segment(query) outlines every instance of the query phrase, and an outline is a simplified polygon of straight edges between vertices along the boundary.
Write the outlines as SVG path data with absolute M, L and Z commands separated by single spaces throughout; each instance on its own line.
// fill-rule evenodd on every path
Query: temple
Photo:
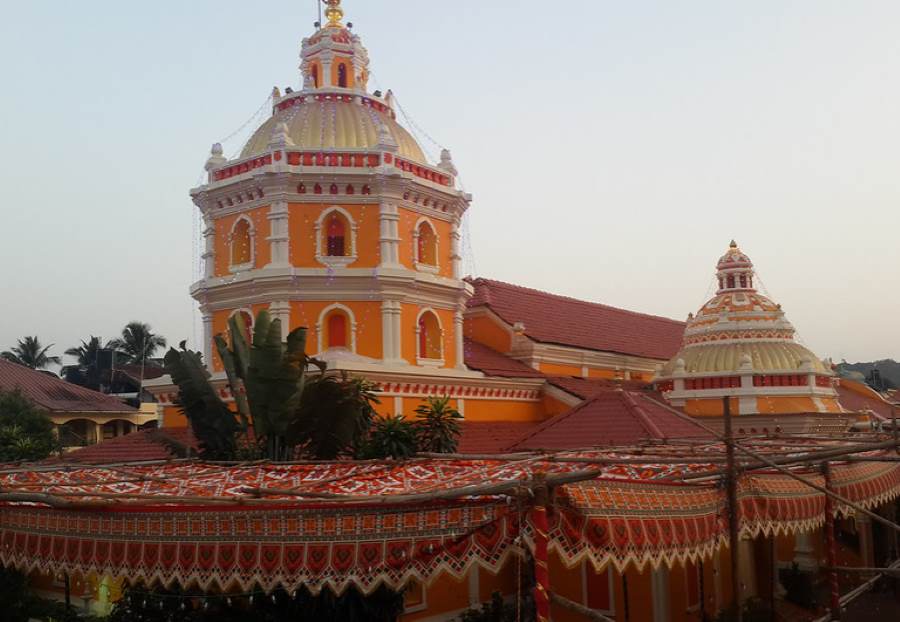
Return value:
M 519 613 L 531 598 L 538 619 L 685 622 L 712 619 L 732 603 L 780 601 L 792 616 L 785 594 L 796 588 L 799 573 L 817 585 L 838 566 L 867 568 L 896 562 L 896 521 L 900 466 L 891 458 L 898 441 L 882 431 L 895 414 L 897 404 L 857 382 L 836 377 L 831 365 L 800 344 L 781 307 L 759 292 L 751 259 L 732 241 L 716 264 L 717 294 L 683 322 L 462 274 L 461 220 L 474 201 L 457 183 L 457 166 L 446 149 L 431 163 L 412 134 L 399 123 L 394 94 L 368 91 L 370 60 L 359 36 L 345 22 L 340 0 L 327 0 L 326 23 L 301 42 L 299 90 L 272 91 L 271 116 L 254 132 L 236 159 L 226 159 L 221 144 L 212 145 L 205 183 L 190 192 L 203 221 L 202 277 L 190 289 L 204 320 L 202 350 L 221 396 L 231 399 L 231 390 L 212 341 L 235 315 L 250 326 L 262 308 L 281 320 L 282 331 L 308 326 L 308 351 L 333 369 L 377 382 L 381 413 L 411 416 L 426 396 L 448 396 L 464 417 L 459 454 L 383 462 L 211 464 L 191 459 L 198 447 L 176 402 L 178 389 L 166 375 L 144 383 L 160 402 L 161 429 L 124 436 L 71 453 L 57 469 L 0 472 L 2 490 L 20 494 L 0 505 L 0 560 L 34 573 L 70 572 L 94 601 L 108 605 L 122 581 L 204 592 L 178 602 L 183 611 L 263 595 L 274 603 L 296 597 L 297 589 L 372 592 L 382 585 L 404 594 L 403 622 L 450 620 L 498 595 Z M 723 472 L 737 445 L 721 435 L 726 412 L 740 440 L 740 471 Z M 858 589 L 858 573 L 832 582 L 832 594 Z

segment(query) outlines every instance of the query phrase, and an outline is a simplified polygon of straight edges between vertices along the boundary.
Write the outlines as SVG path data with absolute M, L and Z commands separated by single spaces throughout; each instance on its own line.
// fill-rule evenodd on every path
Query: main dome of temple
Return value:
M 368 94 L 367 89 L 369 74 L 369 56 L 359 36 L 351 30 L 352 24 L 342 24 L 343 12 L 339 0 L 325 0 L 328 7 L 325 12 L 328 22 L 311 36 L 303 39 L 300 55 L 301 63 L 302 90 L 296 93 L 289 88 L 283 98 L 276 88 L 273 94 L 273 115 L 254 132 L 242 151 L 241 158 L 248 158 L 267 153 L 275 132 L 294 147 L 305 150 L 370 150 L 388 142 L 396 144 L 398 156 L 426 165 L 427 160 L 420 146 L 407 130 L 396 121 L 395 103 L 392 92 Z

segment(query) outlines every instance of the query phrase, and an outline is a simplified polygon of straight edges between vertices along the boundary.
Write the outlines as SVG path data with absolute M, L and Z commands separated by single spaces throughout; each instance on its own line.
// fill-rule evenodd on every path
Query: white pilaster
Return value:
M 386 203 L 382 203 L 380 207 L 380 232 L 381 266 L 386 267 L 394 267 L 399 266 L 399 215 L 396 205 Z
M 282 340 L 286 340 L 291 329 L 290 324 L 290 303 L 286 301 L 273 301 L 269 306 L 270 315 L 271 315 L 273 319 L 277 319 L 280 321 Z
M 455 367 L 458 369 L 466 369 L 465 363 L 464 336 L 464 307 L 459 307 L 454 314 L 454 332 L 455 354 L 456 362 Z
M 399 301 L 393 300 L 383 300 L 381 308 L 382 316 L 383 358 L 384 362 L 388 364 L 395 364 L 402 363 L 402 357 L 400 329 L 400 321 L 401 305 Z
M 460 243 L 461 235 L 459 230 L 460 222 L 458 217 L 453 220 L 450 236 L 451 238 L 451 258 L 453 278 L 458 279 L 461 277 L 461 262 L 462 258 L 460 248 Z
M 212 330 L 213 320 L 213 315 L 209 310 L 201 309 L 202 327 L 202 348 L 203 362 L 209 369 L 212 364 L 213 338 Z
M 208 279 L 213 277 L 215 272 L 215 227 L 211 219 L 208 215 L 204 214 L 203 219 L 203 229 L 202 233 L 204 240 L 204 250 L 201 256 L 203 264 L 203 270 L 204 278 Z
M 272 267 L 289 267 L 289 209 L 286 201 L 277 201 L 272 203 L 268 215 L 268 219 L 270 222 L 270 234 L 267 239 L 270 244 L 270 262 L 268 265 Z

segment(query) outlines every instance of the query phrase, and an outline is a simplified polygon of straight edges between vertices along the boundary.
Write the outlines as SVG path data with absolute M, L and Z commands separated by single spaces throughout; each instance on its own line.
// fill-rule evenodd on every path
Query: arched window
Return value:
M 326 340 L 327 348 L 333 348 L 340 347 L 344 348 L 348 347 L 347 322 L 347 317 L 343 312 L 335 310 L 328 316 L 326 324 Z
M 416 261 L 427 266 L 437 266 L 437 237 L 431 223 L 426 220 L 422 220 L 417 226 L 416 233 Z
M 353 263 L 356 259 L 356 226 L 349 212 L 338 206 L 333 206 L 323 211 L 318 218 L 315 226 L 316 238 L 316 257 L 319 262 L 327 266 L 338 267 L 346 266 Z
M 331 213 L 326 221 L 326 254 L 329 256 L 346 256 L 346 224 L 343 217 L 337 212 Z
M 347 69 L 345 63 L 340 63 L 337 68 L 338 78 L 338 86 L 346 88 L 347 86 Z
M 419 317 L 417 325 L 417 342 L 418 358 L 423 359 L 439 360 L 443 358 L 442 341 L 442 331 L 437 317 L 434 312 L 426 310 Z
M 316 330 L 318 342 L 318 351 L 322 352 L 334 348 L 345 348 L 352 352 L 356 353 L 356 341 L 355 337 L 356 323 L 353 311 L 348 307 L 340 303 L 334 303 L 321 310 L 316 325 Z
M 735 279 L 734 275 L 728 275 L 727 278 L 727 286 L 730 290 L 731 289 L 735 288 Z
M 251 224 L 247 218 L 241 218 L 234 224 L 230 238 L 230 253 L 232 266 L 243 266 L 252 262 L 253 256 L 253 235 Z
M 318 65 L 313 65 L 311 73 L 313 82 L 315 88 L 319 88 L 319 76 Z

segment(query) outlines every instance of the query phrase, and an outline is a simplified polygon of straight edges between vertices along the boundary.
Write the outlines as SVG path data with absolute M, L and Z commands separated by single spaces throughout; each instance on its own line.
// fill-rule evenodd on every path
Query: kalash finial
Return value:
M 327 27 L 340 27 L 342 26 L 340 22 L 344 15 L 343 10 L 340 5 L 342 0 L 322 0 L 329 7 L 325 10 L 325 14 L 328 20 Z
M 738 246 L 735 240 L 733 239 L 732 239 L 729 245 L 730 248 L 737 248 Z

